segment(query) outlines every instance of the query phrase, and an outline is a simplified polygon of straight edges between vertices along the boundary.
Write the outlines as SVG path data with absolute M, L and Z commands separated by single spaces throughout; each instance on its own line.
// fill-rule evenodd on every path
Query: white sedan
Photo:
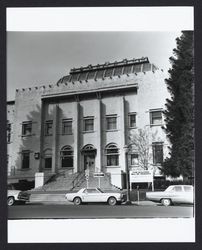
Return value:
M 20 202 L 24 203 L 28 201 L 29 201 L 30 194 L 27 192 L 26 191 L 16 190 L 12 185 L 8 185 L 7 196 L 7 205 L 10 206 L 14 205 L 16 202 Z
M 105 192 L 100 189 L 101 188 L 83 188 L 78 191 L 79 192 L 71 193 L 67 193 L 65 196 L 68 201 L 73 202 L 74 202 L 75 205 L 80 205 L 81 203 L 100 202 L 104 202 L 109 204 L 110 205 L 115 205 L 124 201 L 125 201 L 125 195 L 119 192 Z
M 182 203 L 193 204 L 193 194 L 194 194 L 193 190 L 193 186 L 189 185 L 170 185 L 165 191 L 159 192 L 147 192 L 146 195 L 146 199 L 149 200 L 156 202 L 161 202 L 164 206 L 168 206 L 172 204 L 178 204 Z

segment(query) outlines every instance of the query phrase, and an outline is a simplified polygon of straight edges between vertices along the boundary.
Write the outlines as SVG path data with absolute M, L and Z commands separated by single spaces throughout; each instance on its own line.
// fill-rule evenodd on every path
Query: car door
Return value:
M 83 200 L 85 202 L 98 202 L 102 201 L 100 199 L 100 191 L 96 189 L 86 189 L 84 193 Z
M 184 199 L 184 191 L 182 187 L 183 186 L 174 186 L 171 199 L 174 203 L 182 203 Z

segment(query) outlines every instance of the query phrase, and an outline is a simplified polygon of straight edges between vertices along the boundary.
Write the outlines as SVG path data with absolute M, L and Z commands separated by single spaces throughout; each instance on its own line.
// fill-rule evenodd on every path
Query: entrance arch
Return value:
M 88 144 L 86 145 L 82 148 L 81 152 L 83 156 L 84 168 L 84 170 L 88 170 L 87 169 L 91 172 L 95 172 L 95 159 L 97 150 L 96 149 L 92 144 Z

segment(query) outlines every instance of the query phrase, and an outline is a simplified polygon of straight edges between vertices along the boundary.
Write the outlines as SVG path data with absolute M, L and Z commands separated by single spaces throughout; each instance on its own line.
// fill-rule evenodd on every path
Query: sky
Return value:
M 68 74 L 71 68 L 75 67 L 86 66 L 90 64 L 94 65 L 103 63 L 135 58 L 148 57 L 151 63 L 153 63 L 161 69 L 168 70 L 171 66 L 169 62 L 169 57 L 173 55 L 172 52 L 176 45 L 175 39 L 181 35 L 180 31 L 166 32 L 154 32 L 151 31 L 147 32 L 7 32 L 7 100 L 15 100 L 15 89 L 52 84 L 56 83 L 62 77 Z

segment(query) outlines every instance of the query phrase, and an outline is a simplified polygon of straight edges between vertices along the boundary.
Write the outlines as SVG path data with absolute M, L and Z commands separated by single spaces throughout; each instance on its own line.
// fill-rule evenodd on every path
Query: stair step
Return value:
M 87 187 L 87 181 L 84 175 L 84 173 L 71 173 L 71 174 L 67 171 L 62 171 L 64 172 L 60 172 L 47 182 L 41 189 L 42 190 L 52 191 L 57 190 L 78 190 L 81 188 Z M 120 189 L 116 187 L 111 184 L 111 175 L 106 173 L 105 176 L 100 178 L 100 186 L 102 189 L 111 190 L 115 191 Z M 98 178 L 93 176 L 93 173 L 90 173 L 88 184 L 89 187 L 98 187 L 99 185 L 99 180 Z M 76 183 L 75 187 L 73 187 L 73 180 L 78 177 L 78 183 Z M 40 188 L 35 189 L 40 191 Z

